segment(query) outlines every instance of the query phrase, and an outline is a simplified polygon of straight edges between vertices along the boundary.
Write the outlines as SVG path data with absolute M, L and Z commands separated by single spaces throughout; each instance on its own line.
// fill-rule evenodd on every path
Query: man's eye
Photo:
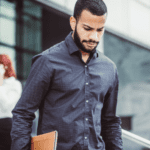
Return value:
M 100 32 L 104 29 L 98 29 L 100 30 L 96 30 L 99 32 Z
M 84 28 L 85 30 L 90 31 L 92 29 L 88 28 Z

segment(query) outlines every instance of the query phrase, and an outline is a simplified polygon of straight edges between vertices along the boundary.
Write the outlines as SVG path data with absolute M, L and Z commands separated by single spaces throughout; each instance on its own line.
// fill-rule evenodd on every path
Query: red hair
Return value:
M 8 77 L 8 78 L 13 76 L 13 77 L 17 78 L 14 68 L 12 64 L 11 58 L 7 55 L 5 54 L 1 54 L 0 57 L 0 64 L 1 64 L 5 65 L 3 66 L 8 68 L 5 69 L 6 71 L 4 75 L 4 77 Z

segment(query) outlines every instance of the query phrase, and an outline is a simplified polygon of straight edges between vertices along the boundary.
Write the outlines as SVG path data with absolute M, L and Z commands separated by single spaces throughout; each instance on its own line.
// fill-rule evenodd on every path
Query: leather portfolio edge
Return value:
M 48 132 L 49 133 L 41 134 L 41 135 L 38 135 L 31 138 L 31 145 L 34 144 L 34 142 L 42 141 L 47 139 L 50 139 L 50 136 L 52 139 L 54 139 L 54 150 L 56 150 L 56 146 L 57 146 L 58 132 L 57 131 Z M 32 148 L 30 149 L 33 150 Z M 31 147 L 33 147 L 31 146 Z

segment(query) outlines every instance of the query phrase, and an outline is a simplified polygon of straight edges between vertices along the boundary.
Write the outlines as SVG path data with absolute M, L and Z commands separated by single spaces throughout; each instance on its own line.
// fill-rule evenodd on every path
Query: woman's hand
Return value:
M 4 78 L 5 71 L 4 66 L 3 64 L 0 64 L 0 86 L 2 86 Z

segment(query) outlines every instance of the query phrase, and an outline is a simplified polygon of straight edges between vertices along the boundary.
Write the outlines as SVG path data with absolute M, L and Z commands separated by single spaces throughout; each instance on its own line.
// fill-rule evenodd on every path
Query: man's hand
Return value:
M 0 64 L 0 86 L 2 86 L 4 78 L 5 71 L 4 66 L 3 64 Z

